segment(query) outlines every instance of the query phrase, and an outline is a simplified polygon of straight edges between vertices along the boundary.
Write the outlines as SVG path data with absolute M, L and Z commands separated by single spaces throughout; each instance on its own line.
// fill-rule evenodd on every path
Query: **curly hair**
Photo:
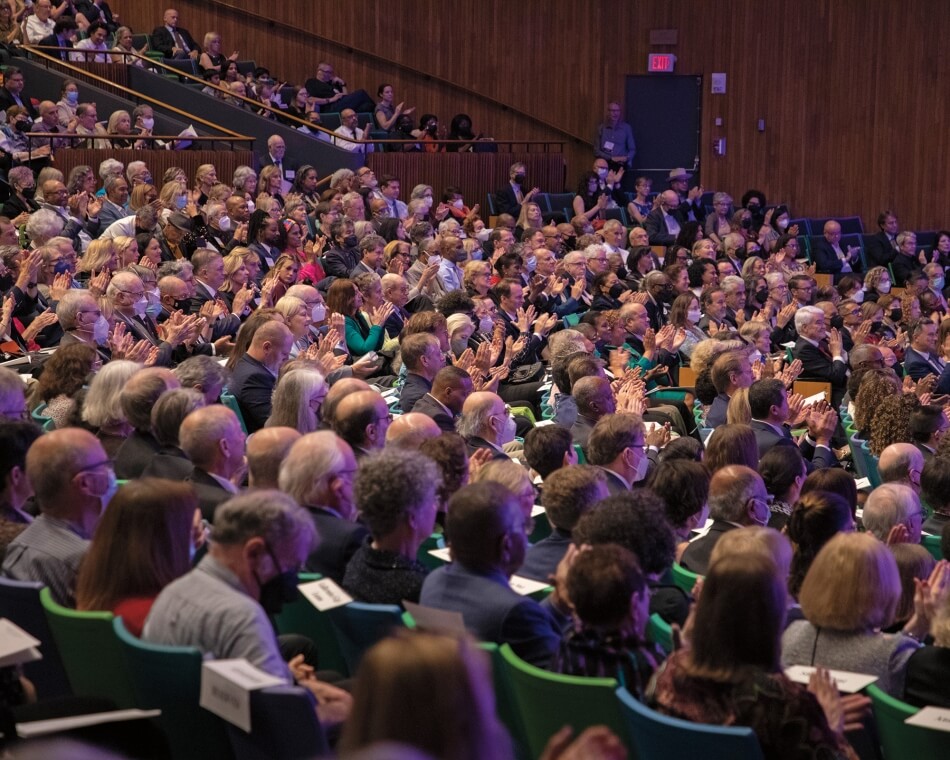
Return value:
M 855 429 L 860 433 L 865 435 L 870 432 L 871 424 L 883 400 L 900 392 L 900 384 L 892 371 L 881 369 L 868 369 L 862 377 L 854 401 L 854 421 Z
M 889 395 L 881 401 L 871 420 L 870 429 L 869 447 L 874 456 L 879 456 L 886 447 L 894 443 L 902 442 L 913 443 L 913 437 L 910 430 L 910 415 L 921 405 L 918 397 L 911 392 L 898 395 Z
M 439 436 L 423 442 L 419 449 L 420 453 L 429 457 L 438 466 L 441 478 L 437 493 L 440 506 L 440 511 L 444 511 L 451 496 L 468 482 L 469 471 L 467 447 L 463 439 L 457 433 L 445 432 Z
M 54 352 L 43 366 L 43 370 L 36 385 L 32 398 L 37 405 L 60 395 L 71 397 L 81 389 L 97 357 L 96 349 L 86 344 L 76 343 L 60 347 Z
M 652 574 L 663 573 L 672 566 L 675 553 L 675 536 L 666 514 L 663 501 L 649 490 L 643 489 L 636 491 L 613 495 L 599 502 L 597 508 L 586 513 L 578 522 L 572 534 L 577 545 L 588 544 L 595 545 L 612 543 L 621 545 L 634 553 L 645 573 Z

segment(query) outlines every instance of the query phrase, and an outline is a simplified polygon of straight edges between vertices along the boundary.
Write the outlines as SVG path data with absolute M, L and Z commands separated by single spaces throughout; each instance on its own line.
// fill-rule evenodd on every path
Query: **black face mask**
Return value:
M 346 248 L 355 248 L 358 244 L 358 239 L 356 235 L 347 235 L 343 240 L 343 246 Z
M 35 185 L 30 187 L 21 189 L 20 193 L 22 194 L 24 198 L 30 199 L 34 199 L 36 189 Z
M 255 577 L 260 587 L 260 593 L 259 602 L 266 613 L 270 615 L 275 615 L 280 613 L 285 603 L 291 603 L 298 598 L 299 592 L 297 588 L 298 576 L 296 570 L 287 570 L 280 573 L 265 583 L 261 583 L 255 572 Z M 269 548 L 268 549 L 275 566 L 279 568 L 279 564 Z
M 765 304 L 768 299 L 768 288 L 761 288 L 755 291 L 755 299 L 757 303 L 761 304 Z
M 14 123 L 14 127 L 15 131 L 23 133 L 29 131 L 30 126 L 28 122 L 24 121 L 19 121 Z
M 658 300 L 665 303 L 672 303 L 673 300 L 675 300 L 675 293 L 672 287 L 660 289 Z
M 902 318 L 902 309 L 892 309 L 890 313 L 890 317 L 893 322 L 898 323 Z
M 174 308 L 181 311 L 186 315 L 190 313 L 191 303 L 190 299 L 176 299 L 174 303 Z
M 617 299 L 621 296 L 626 289 L 622 284 L 618 283 L 610 287 L 609 294 L 612 298 Z
M 523 174 L 517 174 L 514 178 L 514 182 L 519 185 L 524 185 L 526 180 L 526 175 L 522 173 Z
M 840 315 L 836 315 L 830 319 L 829 323 L 831 327 L 840 330 L 844 327 L 843 319 Z
M 741 219 L 741 227 L 744 229 L 750 229 L 752 225 L 752 220 L 749 216 Z

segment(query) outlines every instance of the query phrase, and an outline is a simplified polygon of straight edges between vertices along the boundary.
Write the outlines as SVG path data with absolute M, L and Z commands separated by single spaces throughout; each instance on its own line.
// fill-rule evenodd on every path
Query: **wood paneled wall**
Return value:
M 626 74 L 645 73 L 648 52 L 673 52 L 678 58 L 676 72 L 705 75 L 701 169 L 704 186 L 739 196 L 752 185 L 772 199 L 788 201 L 796 215 L 860 214 L 871 228 L 880 208 L 897 209 L 904 227 L 922 229 L 950 225 L 950 207 L 944 197 L 950 174 L 950 98 L 950 7 L 927 0 L 733 0 L 651 3 L 628 0 L 524 0 L 516 4 L 499 0 L 425 0 L 347 3 L 280 1 L 267 5 L 247 0 L 183 0 L 177 5 L 182 23 L 198 40 L 209 28 L 222 32 L 226 48 L 268 65 L 275 74 L 298 82 L 312 75 L 319 60 L 328 58 L 351 87 L 365 87 L 373 96 L 380 81 L 393 83 L 398 99 L 439 115 L 444 125 L 459 111 L 470 113 L 477 129 L 501 137 L 567 140 L 568 186 L 590 163 L 590 138 L 608 100 L 622 97 Z M 145 1 L 122 7 L 123 16 L 139 31 L 158 25 L 164 5 Z M 650 29 L 678 29 L 677 46 L 650 47 Z M 727 73 L 727 94 L 710 95 L 710 73 Z M 712 155 L 713 138 L 726 138 L 726 156 Z M 263 15 L 252 22 L 227 6 Z M 758 119 L 765 119 L 765 132 L 757 131 Z M 401 66 L 436 77 L 430 80 Z

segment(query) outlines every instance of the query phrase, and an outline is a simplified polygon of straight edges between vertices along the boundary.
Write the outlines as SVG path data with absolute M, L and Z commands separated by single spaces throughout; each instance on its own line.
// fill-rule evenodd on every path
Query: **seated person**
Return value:
M 436 463 L 414 451 L 387 447 L 384 451 L 372 455 L 366 459 L 357 473 L 353 489 L 358 512 L 370 531 L 370 535 L 349 561 L 342 582 L 343 588 L 359 601 L 377 604 L 401 604 L 404 598 L 417 603 L 427 569 L 417 561 L 418 548 L 434 531 L 437 508 L 436 492 L 442 481 Z

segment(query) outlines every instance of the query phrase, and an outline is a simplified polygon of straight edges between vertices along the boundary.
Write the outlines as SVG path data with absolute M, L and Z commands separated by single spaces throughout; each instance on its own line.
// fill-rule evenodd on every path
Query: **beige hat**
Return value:
M 671 181 L 681 179 L 686 180 L 690 179 L 693 175 L 691 173 L 687 172 L 685 168 L 679 167 L 670 171 L 668 176 L 668 180 Z

